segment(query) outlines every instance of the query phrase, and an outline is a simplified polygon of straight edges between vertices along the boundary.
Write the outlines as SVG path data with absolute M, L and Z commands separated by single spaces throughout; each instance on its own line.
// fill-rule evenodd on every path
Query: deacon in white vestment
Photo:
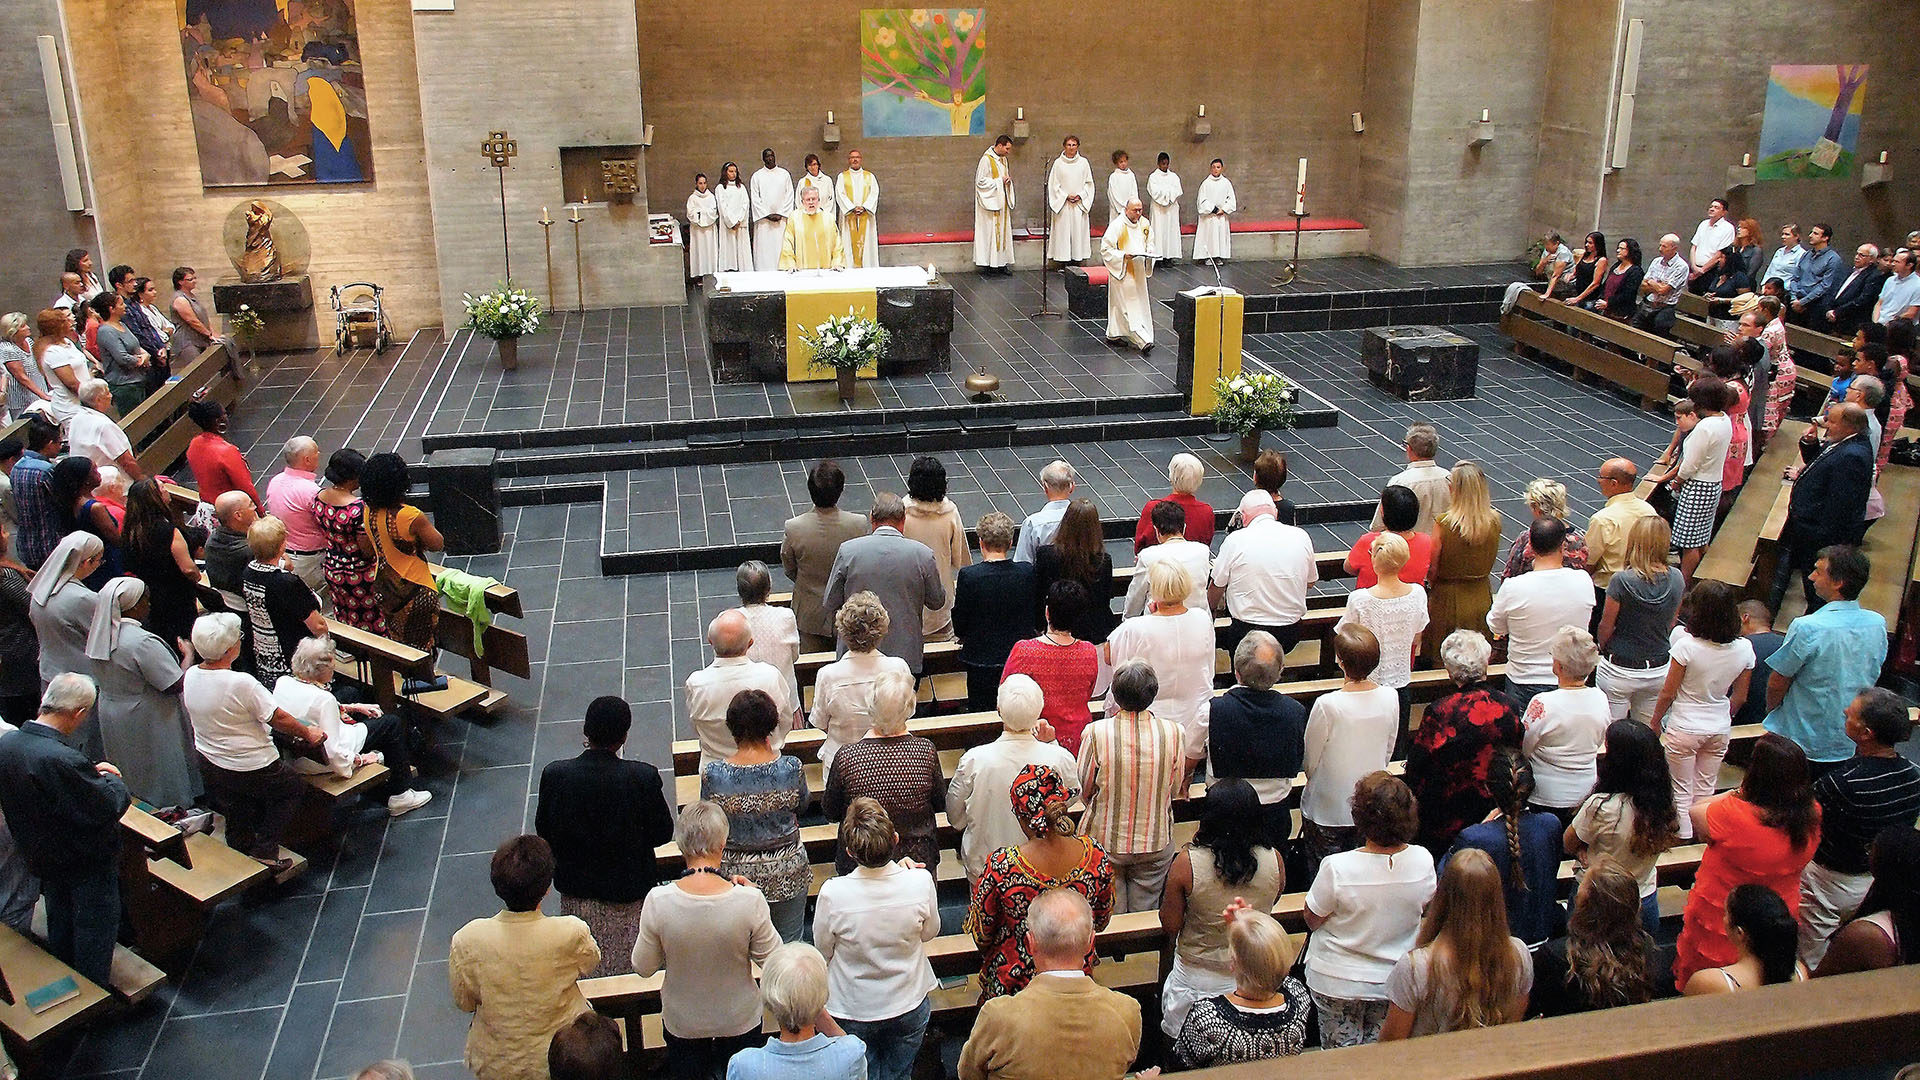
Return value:
M 1128 202 L 1138 201 L 1140 197 L 1136 178 L 1130 169 L 1130 156 L 1123 150 L 1116 150 L 1112 156 L 1113 170 L 1107 182 L 1107 197 L 1110 221 L 1123 215 Z
M 1114 219 L 1103 236 L 1101 257 L 1109 273 L 1108 286 L 1109 321 L 1106 335 L 1109 342 L 1123 340 L 1144 352 L 1152 348 L 1153 340 L 1152 314 L 1147 281 L 1152 271 L 1149 243 L 1152 229 L 1144 219 L 1142 203 L 1135 199 L 1128 204 L 1122 216 Z
M 788 170 L 777 166 L 774 153 L 769 147 L 762 152 L 763 168 L 754 174 L 749 185 L 753 211 L 753 268 L 757 270 L 772 270 L 777 268 L 785 227 L 785 220 L 795 208 L 794 182 Z
M 878 266 L 877 245 L 878 230 L 876 218 L 878 194 L 877 180 L 863 168 L 863 156 L 859 149 L 848 152 L 848 169 L 840 175 L 835 184 L 835 197 L 840 214 L 840 228 L 841 242 L 850 267 L 860 268 Z
M 1008 268 L 1013 259 L 1011 223 L 1015 202 L 1014 184 L 1006 159 L 1011 150 L 1012 139 L 1002 134 L 982 157 L 976 167 L 974 219 L 974 262 L 981 268 Z
M 819 189 L 807 188 L 801 190 L 801 206 L 798 212 L 787 217 L 778 259 L 778 270 L 839 269 L 846 264 L 840 241 L 840 235 L 830 214 L 822 205 Z
M 1161 153 L 1158 158 L 1158 168 L 1148 177 L 1147 186 L 1151 248 L 1156 259 L 1177 260 L 1181 253 L 1180 210 L 1179 201 L 1184 194 L 1183 186 L 1178 175 L 1170 169 L 1170 154 Z
M 1079 140 L 1070 134 L 1063 142 L 1063 150 L 1050 169 L 1048 181 L 1048 201 L 1052 216 L 1050 240 L 1047 257 L 1057 262 L 1074 263 L 1087 259 L 1091 252 L 1090 212 L 1095 190 L 1090 164 L 1079 153 Z
M 749 270 L 754 268 L 751 235 L 752 219 L 748 187 L 740 180 L 738 166 L 728 161 L 723 167 L 722 178 L 715 195 L 719 224 L 719 249 L 717 271 Z
M 1231 246 L 1229 216 L 1237 210 L 1233 187 L 1224 174 L 1223 160 L 1216 158 L 1210 163 L 1210 175 L 1202 181 L 1196 196 L 1198 217 L 1193 257 L 1195 261 L 1229 258 Z
M 688 233 L 687 240 L 688 277 L 697 279 L 717 272 L 720 268 L 720 247 L 717 198 L 709 189 L 706 175 L 702 173 L 695 176 L 695 190 L 689 196 L 687 204 Z
M 809 188 L 819 191 L 822 209 L 830 218 L 837 219 L 837 208 L 832 177 L 821 171 L 822 163 L 817 154 L 808 153 L 805 159 L 805 170 L 795 183 L 794 204 L 796 208 L 803 204 L 802 193 Z

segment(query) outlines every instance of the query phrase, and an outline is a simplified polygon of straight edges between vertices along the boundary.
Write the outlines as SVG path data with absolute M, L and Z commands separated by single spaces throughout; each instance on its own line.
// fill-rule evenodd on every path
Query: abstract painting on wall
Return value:
M 1815 179 L 1852 176 L 1855 160 L 1869 66 L 1862 64 L 1832 65 L 1773 65 L 1768 83 L 1756 175 L 1759 180 Z
M 979 136 L 985 134 L 986 63 L 985 12 L 980 8 L 868 9 L 861 14 L 861 53 L 863 128 L 866 137 L 915 136 Z
M 204 186 L 296 185 L 364 182 L 373 178 L 366 97 L 352 0 L 176 0 L 192 117 Z

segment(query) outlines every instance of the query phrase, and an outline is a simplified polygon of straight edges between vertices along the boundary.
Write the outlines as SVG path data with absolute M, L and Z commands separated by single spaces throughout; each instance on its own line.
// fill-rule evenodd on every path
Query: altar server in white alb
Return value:
M 1144 352 L 1153 346 L 1152 314 L 1147 281 L 1153 271 L 1150 251 L 1151 227 L 1145 219 L 1141 202 L 1137 199 L 1127 204 L 1123 215 L 1114 219 L 1103 236 L 1101 251 L 1102 260 L 1109 272 L 1108 289 L 1109 321 L 1106 336 L 1111 343 L 1123 341 Z
M 835 186 L 835 197 L 840 215 L 839 226 L 842 246 L 847 256 L 848 266 L 858 268 L 877 266 L 877 221 L 878 183 L 871 173 L 863 169 L 863 152 L 855 149 L 848 152 L 848 169 L 838 177 Z
M 1048 199 L 1052 216 L 1048 258 L 1061 263 L 1078 263 L 1088 258 L 1091 252 L 1090 212 L 1095 190 L 1090 164 L 1080 153 L 1078 136 L 1068 135 L 1063 142 L 1063 150 L 1049 170 Z
M 1107 182 L 1107 198 L 1110 222 L 1124 215 L 1127 204 L 1140 199 L 1137 180 L 1130 168 L 1130 157 L 1125 150 L 1115 150 L 1112 155 L 1113 170 Z
M 795 183 L 794 206 L 798 209 L 803 203 L 802 193 L 811 188 L 819 192 L 822 207 L 832 220 L 837 220 L 837 206 L 834 191 L 833 178 L 822 171 L 822 163 L 817 154 L 808 153 L 805 158 L 805 170 Z
M 830 214 L 822 204 L 821 191 L 815 187 L 801 190 L 801 208 L 787 218 L 778 260 L 778 270 L 795 270 L 839 269 L 846 264 L 838 231 Z
M 754 269 L 751 234 L 752 217 L 748 189 L 742 181 L 736 163 L 726 162 L 721 170 L 721 182 L 715 195 L 719 224 L 719 247 L 717 269 L 723 272 Z
M 1210 163 L 1210 175 L 1202 181 L 1196 196 L 1197 222 L 1193 260 L 1229 259 L 1231 246 L 1230 215 L 1238 210 L 1231 181 L 1224 176 L 1224 162 L 1217 157 Z
M 1015 201 L 1015 189 L 1007 159 L 1012 147 L 1012 139 L 1003 133 L 983 155 L 976 167 L 974 194 L 974 262 L 983 269 L 1003 269 L 1009 267 L 1013 258 L 1011 224 Z
M 697 173 L 694 180 L 695 189 L 689 196 L 687 203 L 688 234 L 687 239 L 688 277 L 696 280 L 720 270 L 720 233 L 717 197 L 709 190 L 707 174 Z
M 1157 260 L 1178 260 L 1181 253 L 1180 210 L 1179 201 L 1184 195 L 1183 185 L 1178 175 L 1171 170 L 1170 154 L 1163 152 L 1158 156 L 1157 170 L 1150 174 L 1147 182 L 1148 202 L 1148 216 L 1152 253 Z
M 749 186 L 753 211 L 753 226 L 754 270 L 777 270 L 786 221 L 795 208 L 795 184 L 787 169 L 777 166 L 774 151 L 769 148 L 762 152 L 763 167 L 752 176 Z

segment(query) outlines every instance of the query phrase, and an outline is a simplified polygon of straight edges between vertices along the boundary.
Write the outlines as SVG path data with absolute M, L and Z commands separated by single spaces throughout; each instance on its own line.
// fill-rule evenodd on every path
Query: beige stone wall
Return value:
M 109 262 L 127 262 L 163 281 L 175 265 L 195 265 L 205 281 L 233 274 L 220 237 L 225 218 L 235 205 L 254 196 L 275 200 L 294 212 L 309 235 L 316 307 L 295 341 L 332 341 L 334 322 L 325 291 L 335 283 L 369 279 L 384 286 L 387 312 L 400 333 L 441 322 L 440 293 L 425 180 L 420 106 L 409 5 L 402 0 L 359 0 L 355 7 L 366 80 L 375 178 L 371 183 L 305 187 L 203 188 L 198 168 L 174 4 L 159 0 L 130 4 L 96 0 L 65 0 L 102 240 Z
M 1358 216 L 1361 140 L 1348 127 L 1348 114 L 1360 108 L 1367 6 L 1350 0 L 1313 0 L 1217 6 L 1173 0 L 1117 0 L 1100 4 L 1029 3 L 989 5 L 987 138 L 862 138 L 857 57 L 859 12 L 869 0 L 787 0 L 771 18 L 769 5 L 741 0 L 638 2 L 642 87 L 657 137 L 646 168 L 654 207 L 681 216 L 695 170 L 715 175 L 724 160 L 735 160 L 749 176 L 768 145 L 797 176 L 806 152 L 819 152 L 838 173 L 845 150 L 859 145 L 882 186 L 879 224 L 884 232 L 971 228 L 971 172 L 993 135 L 1010 127 L 1016 106 L 1025 107 L 1033 138 L 1013 154 L 1024 223 L 1038 221 L 1038 187 L 1064 133 L 1078 133 L 1103 187 L 1111 149 L 1128 148 L 1140 176 L 1166 150 L 1188 189 L 1185 218 L 1191 220 L 1193 194 L 1212 156 L 1226 158 L 1244 214 L 1281 219 L 1291 210 L 1296 158 L 1311 157 L 1309 211 L 1315 215 Z M 818 138 L 829 108 L 842 126 L 843 147 L 830 158 Z M 1213 134 L 1200 145 L 1186 139 L 1186 119 L 1205 103 Z
M 8 258 L 0 259 L 0 311 L 35 313 L 59 295 L 58 279 L 65 250 L 76 246 L 89 248 L 99 257 L 98 240 L 90 216 L 67 210 L 61 184 L 37 44 L 39 34 L 63 37 L 56 0 L 10 0 L 6 7 L 8 33 L 0 36 L 0 130 L 7 133 L 7 152 L 0 155 L 0 197 L 7 200 L 5 232 Z

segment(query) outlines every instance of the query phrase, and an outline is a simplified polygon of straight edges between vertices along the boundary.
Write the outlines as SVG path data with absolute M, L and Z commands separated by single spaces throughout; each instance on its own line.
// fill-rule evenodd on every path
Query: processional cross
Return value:
M 510 165 L 511 159 L 517 155 L 517 142 L 508 137 L 506 131 L 491 131 L 486 141 L 481 144 L 481 153 L 498 172 L 501 207 L 503 252 L 506 281 L 511 282 L 510 246 L 508 240 L 508 229 L 506 199 L 504 188 L 504 172 Z

